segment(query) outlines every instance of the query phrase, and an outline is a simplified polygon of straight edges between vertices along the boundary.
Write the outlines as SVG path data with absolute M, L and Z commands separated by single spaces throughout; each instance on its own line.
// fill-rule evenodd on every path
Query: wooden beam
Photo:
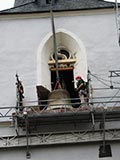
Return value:
M 76 59 L 66 59 L 64 60 L 58 60 L 58 64 L 64 64 L 75 63 L 76 61 Z M 49 60 L 48 63 L 50 65 L 55 64 L 55 61 L 51 60 Z
M 58 68 L 59 71 L 68 70 L 73 70 L 73 67 L 68 67 L 64 68 Z M 50 68 L 51 71 L 56 71 L 56 68 Z

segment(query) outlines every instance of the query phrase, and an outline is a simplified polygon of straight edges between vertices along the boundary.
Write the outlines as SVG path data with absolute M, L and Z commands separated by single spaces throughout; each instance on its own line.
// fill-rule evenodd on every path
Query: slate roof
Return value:
M 99 9 L 108 8 L 112 8 L 116 5 L 112 2 L 107 2 L 103 0 L 54 0 L 52 5 L 50 4 L 46 4 L 46 0 L 16 0 L 15 5 L 15 7 L 5 10 L 0 12 L 0 14 L 4 14 L 23 13 L 27 13 L 44 12 L 49 12 L 51 7 L 53 11 L 63 11 L 82 10 Z

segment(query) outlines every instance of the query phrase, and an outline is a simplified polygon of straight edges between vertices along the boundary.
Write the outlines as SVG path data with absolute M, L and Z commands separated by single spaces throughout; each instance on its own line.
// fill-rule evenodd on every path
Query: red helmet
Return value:
M 81 79 L 81 76 L 76 76 L 75 80 L 76 78 L 76 80 Z

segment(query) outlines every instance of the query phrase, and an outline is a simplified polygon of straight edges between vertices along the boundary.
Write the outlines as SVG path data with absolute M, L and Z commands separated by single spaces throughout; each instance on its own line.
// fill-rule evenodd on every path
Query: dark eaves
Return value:
M 6 10 L 0 11 L 0 15 L 9 14 L 17 14 L 34 13 L 38 13 L 49 12 L 52 6 L 52 9 L 52 10 L 56 12 L 67 11 L 85 10 L 99 9 L 112 8 L 116 7 L 114 2 L 107 2 L 103 0 L 56 0 L 56 2 L 51 6 L 50 4 L 47 4 L 41 5 L 40 0 L 30 0 L 26 3 L 24 3 L 18 6 L 16 6 L 12 8 Z

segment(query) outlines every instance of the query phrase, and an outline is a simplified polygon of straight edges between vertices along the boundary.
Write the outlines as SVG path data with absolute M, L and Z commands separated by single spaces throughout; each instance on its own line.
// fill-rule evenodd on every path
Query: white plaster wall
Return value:
M 38 49 L 37 56 L 37 83 L 38 85 L 42 85 L 48 89 L 51 90 L 51 79 L 50 79 L 51 77 L 49 68 L 48 63 L 49 57 L 50 59 L 50 54 L 53 53 L 53 43 L 52 43 L 53 41 L 51 37 L 52 33 L 51 32 L 47 35 L 46 35 L 40 44 Z
M 36 85 L 37 73 L 36 75 L 37 69 L 37 50 L 39 45 L 41 41 L 48 32 L 49 32 L 50 28 L 44 30 L 45 27 L 44 27 L 46 21 L 42 19 L 40 23 L 40 20 L 17 20 L 1 21 L 0 24 L 0 49 L 1 47 L 0 54 L 0 78 L 1 76 L 0 85 L 0 90 L 2 91 L 0 94 L 0 106 L 13 105 L 17 104 L 16 103 L 16 88 L 15 84 L 16 80 L 15 76 L 16 72 L 19 74 L 21 80 L 22 80 L 25 87 L 25 101 L 31 100 L 35 100 L 36 98 Z M 42 27 L 40 24 L 44 24 Z
M 74 160 L 101 160 L 99 159 L 106 160 L 119 160 L 120 154 L 119 150 L 120 146 L 119 143 L 112 143 L 111 145 L 112 153 L 112 157 L 100 158 L 99 157 L 99 146 L 102 144 L 100 143 L 96 144 L 83 144 L 73 145 L 49 146 L 42 146 L 35 148 L 30 148 L 31 156 L 30 160 L 36 160 L 40 159 L 51 160 Z M 26 160 L 26 149 L 19 149 L 15 148 L 17 149 L 6 149 L 0 150 L 0 159 L 3 160 L 16 160 L 16 156 L 17 158 L 17 160 Z
M 16 103 L 15 94 L 16 90 L 15 81 L 16 81 L 15 77 L 16 71 L 20 75 L 20 79 L 22 80 L 25 87 L 25 102 L 29 100 L 36 100 L 37 98 L 36 92 L 37 78 L 37 55 L 39 48 L 40 44 L 45 36 L 51 32 L 51 25 L 50 18 L 43 18 L 37 19 L 19 19 L 1 20 L 0 23 L 0 91 L 1 89 L 0 96 L 0 106 L 15 105 Z M 110 70 L 119 69 L 119 63 L 120 55 L 119 53 L 120 49 L 117 43 L 117 35 L 115 18 L 114 14 L 103 14 L 99 15 L 80 15 L 76 16 L 56 17 L 55 22 L 56 29 L 63 28 L 78 36 L 85 47 L 87 55 L 88 61 L 88 66 L 93 74 L 97 74 L 105 78 L 109 75 L 108 71 Z M 100 85 L 99 83 L 95 83 L 96 87 Z M 43 69 L 41 73 L 45 74 Z

